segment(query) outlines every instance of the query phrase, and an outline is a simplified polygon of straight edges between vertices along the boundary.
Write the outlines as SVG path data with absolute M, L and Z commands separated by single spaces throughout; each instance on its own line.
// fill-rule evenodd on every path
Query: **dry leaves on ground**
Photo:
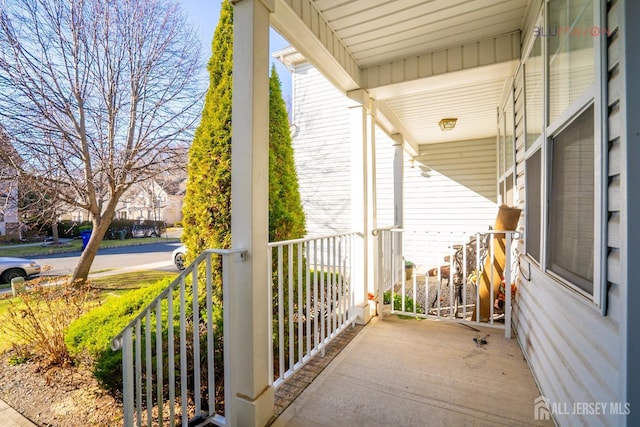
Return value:
M 82 367 L 55 367 L 43 370 L 33 361 L 15 365 L 8 364 L 8 354 L 0 356 L 0 398 L 13 408 L 38 425 L 50 427 L 101 426 L 122 426 L 122 407 L 116 400 L 101 389 L 89 371 Z

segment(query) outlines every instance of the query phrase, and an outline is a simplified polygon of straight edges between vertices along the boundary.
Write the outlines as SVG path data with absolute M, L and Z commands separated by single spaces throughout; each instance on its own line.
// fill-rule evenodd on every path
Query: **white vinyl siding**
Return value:
M 621 351 L 623 343 L 624 302 L 621 297 L 619 256 L 620 244 L 619 218 L 620 214 L 620 195 L 618 186 L 620 166 L 619 145 L 619 132 L 622 118 L 617 109 L 622 83 L 615 70 L 617 65 L 610 60 L 608 89 L 609 93 L 609 150 L 608 154 L 609 174 L 609 191 L 607 203 L 609 207 L 608 231 L 609 239 L 607 311 L 605 317 L 587 302 L 540 270 L 538 266 L 521 255 L 520 260 L 517 298 L 514 305 L 514 318 L 513 325 L 520 344 L 544 396 L 551 402 L 564 402 L 568 405 L 579 402 L 625 402 L 624 385 L 625 370 Z M 522 201 L 524 193 L 524 132 L 519 124 L 524 104 L 520 99 L 523 82 L 521 75 L 515 78 L 518 190 Z M 561 426 L 604 425 L 612 426 L 624 425 L 624 417 L 607 412 L 601 415 L 556 415 L 556 422 Z M 621 54 L 615 33 L 617 29 L 617 8 L 613 8 L 608 15 L 608 28 L 613 37 L 609 39 L 608 58 L 618 58 Z M 521 217 L 520 230 L 524 230 L 525 221 Z M 519 249 L 522 255 L 524 248 L 520 243 Z
M 349 146 L 350 126 L 346 98 L 315 69 L 310 65 L 304 64 L 296 67 L 293 77 L 293 124 L 294 132 L 293 145 L 302 203 L 306 217 L 307 236 L 320 236 L 351 231 L 351 220 L 350 213 L 351 197 L 350 144 Z
M 421 175 L 422 171 L 416 163 L 412 168 L 409 160 L 405 165 L 405 223 L 407 228 L 416 228 L 430 230 L 465 231 L 476 231 L 485 230 L 494 224 L 497 211 L 496 207 L 497 197 L 497 184 L 496 141 L 494 137 L 484 139 L 422 145 L 417 161 L 431 169 L 430 177 L 426 178 Z
M 394 141 L 386 135 L 386 133 L 376 126 L 376 132 L 375 136 L 376 144 L 376 191 L 377 213 L 377 228 L 385 228 L 394 226 L 394 195 L 394 165 L 393 161 L 395 153 Z

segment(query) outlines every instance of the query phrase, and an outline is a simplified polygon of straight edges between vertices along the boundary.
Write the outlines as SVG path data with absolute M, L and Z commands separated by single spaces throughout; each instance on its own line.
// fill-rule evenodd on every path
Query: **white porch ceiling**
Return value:
M 365 67 L 462 44 L 469 41 L 507 33 L 520 29 L 528 0 L 435 0 L 428 1 L 407 0 L 315 0 L 311 3 L 336 33 L 361 67 Z
M 496 112 L 506 81 L 513 75 L 520 53 L 520 31 L 524 27 L 530 0 L 278 0 L 271 24 L 344 93 L 357 89 L 365 89 L 378 104 L 385 117 L 388 132 L 402 133 L 415 152 L 421 144 L 488 137 L 496 134 Z M 438 121 L 445 117 L 458 117 L 456 129 L 444 132 L 439 129 Z

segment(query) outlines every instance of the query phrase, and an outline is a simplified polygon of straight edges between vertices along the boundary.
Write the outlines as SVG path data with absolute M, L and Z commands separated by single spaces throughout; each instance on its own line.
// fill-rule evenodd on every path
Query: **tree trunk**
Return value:
M 71 282 L 76 286 L 80 286 L 86 283 L 91 267 L 101 243 L 106 232 L 111 224 L 113 215 L 104 214 L 103 216 L 93 220 L 93 230 L 86 247 L 80 257 L 71 278 Z
M 52 223 L 52 231 L 53 243 L 54 245 L 58 245 L 59 243 L 59 237 L 58 226 L 58 222 L 54 219 Z

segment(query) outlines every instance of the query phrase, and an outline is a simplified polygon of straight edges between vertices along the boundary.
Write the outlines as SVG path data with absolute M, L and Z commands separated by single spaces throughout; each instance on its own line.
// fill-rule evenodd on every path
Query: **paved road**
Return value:
M 100 249 L 93 263 L 90 274 L 116 270 L 148 269 L 178 272 L 171 259 L 171 252 L 181 244 L 177 242 L 169 242 L 105 249 Z M 43 266 L 51 266 L 50 270 L 43 273 L 43 275 L 68 275 L 72 273 L 80 256 L 80 251 L 71 253 L 59 254 L 36 257 L 31 257 Z

